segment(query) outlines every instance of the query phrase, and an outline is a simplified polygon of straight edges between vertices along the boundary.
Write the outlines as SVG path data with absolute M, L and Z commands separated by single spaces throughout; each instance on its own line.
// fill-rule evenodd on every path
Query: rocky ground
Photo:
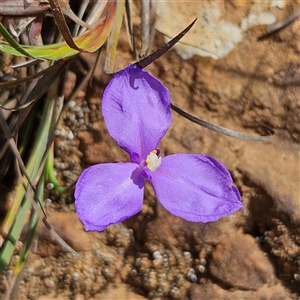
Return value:
M 30 299 L 192 299 L 299 299 L 300 289 L 300 197 L 299 193 L 300 87 L 300 18 L 285 29 L 262 41 L 257 41 L 257 37 L 266 32 L 266 25 L 243 29 L 241 38 L 224 57 L 217 60 L 210 57 L 194 56 L 184 60 L 176 51 L 171 51 L 147 68 L 169 88 L 173 103 L 190 113 L 213 123 L 252 134 L 260 134 L 258 123 L 266 124 L 275 130 L 276 136 L 273 141 L 266 143 L 242 141 L 220 135 L 195 125 L 173 112 L 173 124 L 159 146 L 162 155 L 181 152 L 190 153 L 201 153 L 212 156 L 224 163 L 231 173 L 243 197 L 244 209 L 217 222 L 205 224 L 188 222 L 165 211 L 157 201 L 151 187 L 147 187 L 142 212 L 123 223 L 111 226 L 105 231 L 100 233 L 85 232 L 74 210 L 72 193 L 64 197 L 48 192 L 52 202 L 47 209 L 50 223 L 71 246 L 82 255 L 84 259 L 77 259 L 62 251 L 50 237 L 46 229 L 41 225 L 19 289 L 17 300 Z M 60 180 L 66 184 L 71 184 L 85 167 L 96 163 L 128 160 L 127 155 L 121 150 L 107 133 L 99 107 L 103 91 L 111 76 L 103 74 L 100 61 L 92 85 L 81 91 L 78 97 L 71 101 L 56 133 L 56 166 Z M 115 69 L 120 69 L 133 61 L 125 38 L 121 41 Z M 300 6 L 299 1 L 293 1 L 282 8 L 276 7 L 269 9 L 278 18 L 286 17 Z M 228 1 L 236 6 L 221 8 L 232 13 L 231 20 L 238 24 L 238 17 L 242 18 L 251 8 Z M 69 89 L 75 86 L 77 71 L 69 73 Z M 93 65 L 94 55 L 82 55 L 86 65 Z M 164 45 L 164 37 L 157 33 L 155 46 Z M 10 276 L 9 271 L 2 279 L 2 287 L 7 286 Z M 228 22 L 230 15 L 225 15 L 224 21 Z

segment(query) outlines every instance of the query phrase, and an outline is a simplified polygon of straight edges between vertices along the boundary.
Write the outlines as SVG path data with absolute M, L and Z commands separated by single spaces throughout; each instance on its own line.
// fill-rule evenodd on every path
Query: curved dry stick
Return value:
M 284 20 L 271 25 L 267 28 L 267 33 L 259 37 L 258 38 L 259 41 L 267 38 L 272 35 L 272 34 L 281 30 L 288 26 L 293 22 L 299 17 L 300 17 L 300 10 L 298 10 L 298 11 L 290 16 Z
M 227 128 L 217 125 L 211 123 L 203 120 L 192 115 L 184 111 L 178 107 L 172 104 L 171 103 L 171 108 L 180 115 L 194 123 L 209 129 L 215 132 L 228 136 L 243 140 L 251 141 L 255 141 L 266 142 L 270 141 L 274 138 L 275 134 L 273 130 L 265 125 L 260 125 L 265 128 L 266 128 L 269 133 L 271 133 L 270 135 L 266 136 L 257 136 L 245 134 L 237 131 L 231 130 Z
M 46 93 L 50 86 L 58 77 L 61 72 L 63 72 L 65 65 L 71 61 L 61 60 L 56 63 L 52 66 L 35 74 L 26 77 L 21 79 L 13 80 L 8 82 L 0 83 L 0 88 L 7 88 L 13 86 L 17 84 L 24 83 L 35 78 L 43 76 L 40 80 L 38 85 L 35 86 L 28 96 L 26 103 L 12 108 L 8 108 L 1 104 L 0 105 L 0 109 L 11 111 L 18 111 L 23 109 L 34 103 L 42 96 Z
M 195 19 L 188 27 L 181 32 L 175 37 L 170 41 L 164 45 L 164 46 L 159 49 L 151 54 L 140 60 L 133 65 L 135 65 L 142 69 L 146 67 L 154 61 L 159 58 L 174 46 L 193 26 L 197 19 Z
M 65 19 L 61 6 L 58 0 L 49 0 L 54 19 L 57 26 L 60 32 L 64 38 L 69 47 L 73 49 L 81 52 L 83 51 L 84 53 L 84 49 L 78 47 L 74 41 L 68 26 Z M 69 11 L 69 12 L 72 10 L 65 7 L 63 7 Z M 62 1 L 63 6 L 67 6 L 66 5 L 63 0 L 63 3 Z

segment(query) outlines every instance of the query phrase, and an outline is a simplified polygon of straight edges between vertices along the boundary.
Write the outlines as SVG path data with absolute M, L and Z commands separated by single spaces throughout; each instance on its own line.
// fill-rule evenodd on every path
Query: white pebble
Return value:
M 76 101 L 72 100 L 71 100 L 68 105 L 69 105 L 70 108 L 72 108 L 76 105 Z

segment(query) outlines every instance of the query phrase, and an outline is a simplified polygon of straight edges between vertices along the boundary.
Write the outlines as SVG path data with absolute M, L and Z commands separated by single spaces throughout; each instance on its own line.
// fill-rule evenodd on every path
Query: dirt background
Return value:
M 47 208 L 50 223 L 69 244 L 85 258 L 81 260 L 59 250 L 45 228 L 41 225 L 19 289 L 17 299 L 60 299 L 192 299 L 299 299 L 300 289 L 300 191 L 299 187 L 300 93 L 300 18 L 285 29 L 262 41 L 257 41 L 257 37 L 266 32 L 266 25 L 260 25 L 243 31 L 241 40 L 224 57 L 217 60 L 210 57 L 193 56 L 185 60 L 173 49 L 146 69 L 162 81 L 169 89 L 173 103 L 194 115 L 216 124 L 247 133 L 260 134 L 258 122 L 270 126 L 276 133 L 275 140 L 267 143 L 241 141 L 215 133 L 200 127 L 173 113 L 173 124 L 159 147 L 162 155 L 181 152 L 188 153 L 201 153 L 215 157 L 228 168 L 243 197 L 244 210 L 213 223 L 192 223 L 176 217 L 164 210 L 156 199 L 151 187 L 147 186 L 143 208 L 140 213 L 123 223 L 111 226 L 102 233 L 86 233 L 75 212 L 72 194 L 62 197 L 49 190 L 50 203 Z M 76 180 L 85 167 L 98 163 L 128 160 L 127 154 L 120 149 L 108 134 L 99 108 L 103 91 L 111 77 L 102 72 L 103 59 L 97 67 L 93 83 L 81 91 L 76 99 L 71 101 L 56 132 L 56 168 L 60 179 L 66 186 Z M 222 20 L 239 24 L 252 8 L 248 4 L 238 5 L 237 1 L 220 2 Z M 74 65 L 70 73 L 66 93 L 70 93 L 82 75 L 78 70 L 94 65 L 95 55 L 81 55 L 81 65 Z M 116 70 L 126 67 L 133 59 L 125 35 L 120 40 Z M 268 7 L 278 20 L 283 19 L 300 8 L 300 1 L 288 1 L 284 7 Z M 8 271 L 1 277 L 1 292 L 6 291 L 12 274 Z M 163 45 L 165 41 L 162 34 L 156 33 L 155 48 Z M 190 14 L 188 20 L 174 35 L 184 28 L 191 20 Z M 140 30 L 136 21 L 136 31 Z

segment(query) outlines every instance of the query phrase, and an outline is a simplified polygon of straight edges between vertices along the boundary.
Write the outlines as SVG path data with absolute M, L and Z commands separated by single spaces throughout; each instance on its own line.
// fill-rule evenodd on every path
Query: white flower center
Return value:
M 161 162 L 161 157 L 158 157 L 157 154 L 157 150 L 154 150 L 150 152 L 146 159 L 146 163 L 149 170 L 153 172 L 160 166 Z

